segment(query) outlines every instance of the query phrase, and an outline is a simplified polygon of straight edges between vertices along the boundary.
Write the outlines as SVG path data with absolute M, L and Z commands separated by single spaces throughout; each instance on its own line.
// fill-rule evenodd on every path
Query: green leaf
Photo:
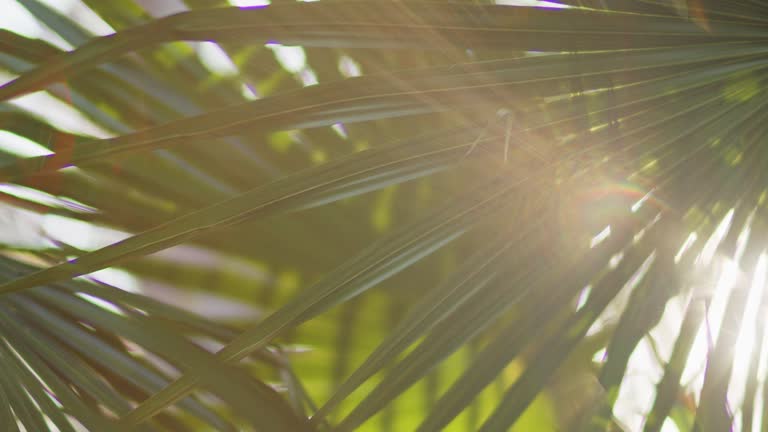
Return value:
M 43 86 L 55 80 L 99 63 L 154 44 L 176 40 L 230 40 L 263 43 L 278 41 L 283 44 L 334 47 L 402 47 L 443 49 L 451 56 L 457 56 L 455 48 L 498 47 L 515 50 L 534 50 L 579 51 L 654 47 L 735 41 L 751 41 L 765 39 L 768 34 L 761 26 L 750 22 L 712 22 L 713 32 L 707 32 L 694 24 L 676 17 L 631 14 L 572 9 L 554 9 L 414 2 L 405 7 L 369 1 L 304 5 L 280 4 L 264 8 L 225 8 L 185 12 L 89 42 L 70 55 L 58 57 L 43 67 L 0 89 L 0 99 L 7 99 Z
M 678 67 L 677 72 L 713 60 L 724 60 L 766 53 L 765 47 L 748 44 L 722 44 L 622 52 L 620 62 L 615 53 L 567 54 L 532 57 L 464 65 L 460 68 L 444 67 L 404 72 L 390 77 L 362 77 L 319 85 L 195 116 L 114 138 L 78 143 L 63 157 L 57 154 L 20 160 L 13 164 L 0 167 L 0 178 L 18 178 L 87 163 L 123 153 L 187 143 L 237 134 L 256 129 L 270 131 L 314 127 L 435 112 L 477 109 L 478 105 L 497 109 L 504 106 L 501 97 L 540 98 L 561 94 L 560 83 L 569 83 L 581 63 L 590 63 L 590 71 L 582 85 L 588 86 L 590 79 L 601 83 L 624 72 L 641 72 L 666 67 Z M 764 65 L 747 62 L 737 66 L 741 71 Z

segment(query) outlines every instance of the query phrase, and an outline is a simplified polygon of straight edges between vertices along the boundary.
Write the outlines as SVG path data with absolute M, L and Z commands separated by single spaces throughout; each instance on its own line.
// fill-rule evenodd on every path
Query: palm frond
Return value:
M 2 421 L 7 430 L 291 430 L 659 430 L 672 424 L 704 431 L 764 429 L 765 295 L 765 261 L 766 133 L 767 7 L 761 2 L 579 0 L 554 2 L 377 2 L 372 0 L 280 2 L 263 7 L 228 7 L 225 1 L 132 2 L 73 1 L 70 9 L 47 0 L 20 0 L 13 6 L 39 23 L 38 35 L 0 27 L 0 69 L 8 79 L 0 88 L 0 210 L 19 220 L 30 242 L 0 231 L 0 346 Z M 629 393 L 638 367 L 651 376 L 644 385 L 656 394 L 632 415 Z M 247 314 L 226 324 L 190 311 L 196 298 L 203 298 L 202 313 L 230 315 L 238 302 Z M 134 292 L 98 280 L 116 269 L 133 278 Z M 690 371 L 698 362 L 706 366 L 693 380 Z

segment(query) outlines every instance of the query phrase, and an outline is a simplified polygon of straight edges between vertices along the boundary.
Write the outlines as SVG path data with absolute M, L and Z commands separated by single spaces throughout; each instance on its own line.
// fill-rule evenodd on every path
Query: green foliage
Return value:
M 0 233 L 0 403 L 2 430 L 120 430 L 401 431 L 658 431 L 675 424 L 680 430 L 725 431 L 739 424 L 766 431 L 764 410 L 765 310 L 767 146 L 768 9 L 762 2 L 577 0 L 521 5 L 532 2 L 323 0 L 316 2 L 275 1 L 267 7 L 233 8 L 223 1 L 142 2 L 81 0 L 68 14 L 49 1 L 17 0 L 43 28 L 36 39 L 12 27 L 0 30 L 0 71 L 10 79 L 0 87 L 0 216 L 10 221 Z M 644 375 L 644 398 L 638 396 L 637 374 Z

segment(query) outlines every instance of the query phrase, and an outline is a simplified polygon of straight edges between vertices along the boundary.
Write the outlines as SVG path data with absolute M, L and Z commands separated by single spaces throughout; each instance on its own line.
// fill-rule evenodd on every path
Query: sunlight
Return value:
M 594 335 L 604 329 L 606 325 L 616 321 L 626 307 L 632 293 L 647 274 L 652 265 L 656 259 L 656 252 L 652 252 L 635 271 L 631 277 L 627 280 L 617 294 L 611 301 L 604 311 L 598 316 L 589 329 L 587 335 Z M 615 268 L 625 256 L 620 252 L 612 257 L 608 263 L 610 268 Z M 579 298 L 584 298 L 585 303 L 588 300 L 592 287 L 588 286 L 582 292 Z
M 589 296 L 591 292 L 592 286 L 588 284 L 581 292 L 578 297 L 576 305 L 576 311 L 577 311 L 584 307 L 584 306 L 589 298 Z
M 24 137 L 5 130 L 0 130 L 0 151 L 23 157 L 31 157 L 52 154 L 53 152 L 45 147 L 36 142 Z
M 304 49 L 298 46 L 285 46 L 280 44 L 271 43 L 264 45 L 271 50 L 272 50 L 277 60 L 286 71 L 293 73 L 297 73 L 303 70 L 306 66 L 306 55 Z
M 760 424 L 763 415 L 762 408 L 763 395 L 760 391 L 755 395 L 747 395 L 746 390 L 750 364 L 754 361 L 758 361 L 758 379 L 761 384 L 765 380 L 767 353 L 765 345 L 759 355 L 754 352 L 757 336 L 757 326 L 765 324 L 758 320 L 759 310 L 765 288 L 768 271 L 768 257 L 764 252 L 760 255 L 753 275 L 744 274 L 739 265 L 750 233 L 751 217 L 740 231 L 733 259 L 720 255 L 715 252 L 730 228 L 734 210 L 730 210 L 725 216 L 705 245 L 696 260 L 693 278 L 693 287 L 697 292 L 692 301 L 701 302 L 702 298 L 710 298 L 705 322 L 700 327 L 690 352 L 681 380 L 698 404 L 706 370 L 707 358 L 717 341 L 725 320 L 740 320 L 739 332 L 733 354 L 733 368 L 727 396 L 728 403 L 734 413 L 733 431 L 738 431 L 742 429 L 741 407 L 746 398 L 757 397 L 755 410 L 753 414 L 754 424 Z M 746 285 L 737 283 L 741 278 L 752 277 L 748 289 L 746 305 L 743 315 L 736 317 L 725 316 L 726 309 L 733 290 Z M 686 244 L 696 237 L 691 236 L 686 240 Z M 684 245 L 681 250 L 690 246 Z
M 677 265 L 682 258 L 682 257 L 690 248 L 696 241 L 698 237 L 696 233 L 692 231 L 686 239 L 674 258 L 674 261 Z
M 701 301 L 701 298 L 710 298 L 705 322 L 699 330 L 690 352 L 681 381 L 686 384 L 698 403 L 703 384 L 707 358 L 719 335 L 724 319 L 736 319 L 740 317 L 724 317 L 725 312 L 731 293 L 739 279 L 746 277 L 740 269 L 738 264 L 749 232 L 748 228 L 743 229 L 738 238 L 736 252 L 733 258 L 716 256 L 715 252 L 730 228 L 734 212 L 732 208 L 725 216 L 705 245 L 695 264 L 695 283 L 699 286 L 694 286 L 698 293 L 692 301 Z M 738 345 L 734 355 L 741 357 L 750 357 L 752 341 Z M 753 286 L 765 277 L 765 270 L 757 270 Z M 734 373 L 743 374 L 747 372 L 734 369 Z M 754 295 L 755 289 L 750 289 L 750 296 Z M 742 328 L 747 324 L 746 318 Z M 731 395 L 729 390 L 729 400 Z
M 734 212 L 734 208 L 730 210 L 723 219 L 705 244 L 701 253 L 696 263 L 706 266 L 710 264 L 714 256 L 715 252 L 727 233 L 730 227 Z
M 639 200 L 632 205 L 630 209 L 632 213 L 636 213 L 643 205 L 648 200 L 653 197 L 652 196 L 653 191 L 650 191 Z
M 57 125 L 57 129 L 68 132 L 92 136 L 98 138 L 106 138 L 113 135 L 104 129 L 75 108 L 67 101 L 53 95 L 47 91 L 39 91 L 14 98 L 9 103 L 30 113 L 34 116 Z M 0 70 L 0 82 L 7 82 L 12 80 L 15 76 Z
M 615 254 L 610 258 L 609 263 L 609 268 L 611 269 L 615 269 L 621 262 L 624 257 L 624 253 L 622 252 L 618 252 L 620 253 Z
M 754 275 L 745 275 L 738 265 L 749 236 L 750 218 L 740 231 L 733 257 L 724 256 L 716 252 L 732 227 L 734 210 L 730 209 L 722 218 L 694 261 L 693 268 L 689 270 L 682 269 L 688 276 L 683 281 L 694 293 L 689 307 L 696 307 L 708 298 L 706 320 L 698 330 L 681 378 L 681 383 L 698 403 L 705 374 L 707 358 L 720 333 L 723 321 L 737 319 L 742 320 L 735 350 L 731 384 L 728 389 L 728 404 L 738 413 L 744 398 L 750 359 L 757 361 L 753 352 L 755 347 L 759 309 L 768 272 L 768 258 L 764 253 L 760 255 Z M 660 367 L 669 360 L 686 308 L 684 294 L 671 299 L 667 304 L 661 320 L 650 333 L 649 341 L 653 342 L 655 355 L 649 355 L 649 346 L 645 343 L 638 345 L 628 364 L 627 374 L 620 387 L 621 395 L 614 407 L 614 414 L 619 421 L 630 426 L 630 430 L 640 430 L 643 418 L 650 411 L 656 386 L 661 377 Z M 731 292 L 738 286 L 747 286 L 736 282 L 751 276 L 746 309 L 741 317 L 724 317 Z M 698 235 L 690 233 L 675 256 L 674 260 L 677 265 L 696 241 Z M 765 380 L 768 352 L 764 346 L 759 358 L 759 379 Z M 667 419 L 662 430 L 671 432 L 679 430 L 672 420 Z M 755 417 L 762 416 L 762 406 L 756 408 Z M 739 430 L 740 422 L 735 420 L 734 427 Z
M 674 346 L 675 338 L 678 334 L 682 323 L 687 304 L 687 299 L 683 296 L 678 295 L 670 299 L 665 306 L 664 311 L 661 318 L 657 324 L 649 333 L 651 339 L 661 362 L 667 362 L 671 357 Z
M 766 281 L 767 258 L 764 252 L 759 258 L 749 292 L 745 311 L 743 317 L 740 331 L 734 352 L 734 364 L 731 382 L 728 393 L 729 403 L 733 406 L 740 406 L 744 401 L 749 364 L 754 360 L 754 347 L 757 335 L 757 322 L 758 308 L 761 302 Z M 737 319 L 736 316 L 729 319 Z
M 75 295 L 81 298 L 86 301 L 94 305 L 112 313 L 123 316 L 126 316 L 126 314 L 116 306 L 112 303 L 103 299 L 85 293 L 79 292 Z
M 611 228 L 612 227 L 608 226 L 592 238 L 590 242 L 590 248 L 593 248 L 600 244 L 603 241 L 610 236 L 611 232 Z
M 5 203 L 0 202 L 0 223 L 5 229 L 0 231 L 0 244 L 6 247 L 18 247 L 27 249 L 37 248 L 43 246 L 48 246 L 50 242 L 45 238 L 37 227 L 42 223 L 42 216 L 37 213 L 27 210 Z
M 130 234 L 113 229 L 95 225 L 79 220 L 54 214 L 49 214 L 44 216 L 43 228 L 45 233 L 51 238 L 81 250 L 93 250 L 116 242 L 125 239 Z
M 762 348 L 756 361 L 758 366 L 757 373 L 757 389 L 764 389 L 766 378 L 766 371 L 768 367 L 768 332 L 766 326 L 766 320 L 762 319 L 758 323 L 763 326 L 763 331 Z M 753 417 L 753 424 L 757 425 L 762 424 L 762 420 L 765 414 L 764 412 L 765 394 L 764 390 L 757 390 L 755 397 L 755 411 Z
M 707 356 L 718 336 L 723 319 L 723 316 L 729 295 L 740 273 L 736 264 L 728 258 L 721 258 L 717 264 L 713 266 L 719 274 L 714 285 L 713 293 L 706 318 L 706 322 L 700 327 L 691 350 L 681 379 L 683 384 L 688 386 L 689 390 L 693 393 L 696 401 L 698 402 L 703 383 Z M 692 301 L 700 301 L 699 298 Z M 706 289 L 711 287 L 700 287 Z
M 268 6 L 271 2 L 268 0 L 229 0 L 229 3 L 234 6 L 243 7 L 264 6 Z
M 68 43 L 60 36 L 43 25 L 25 8 L 18 1 L 8 0 L 0 1 L 0 9 L 2 12 L 0 15 L 0 28 L 9 30 L 24 36 L 31 38 L 39 38 L 44 40 L 59 48 L 66 50 L 73 49 L 72 45 Z
M 496 0 L 495 3 L 499 5 L 522 6 L 538 7 L 547 8 L 568 8 L 571 6 L 563 4 L 550 1 L 532 0 Z
M 222 76 L 231 76 L 238 75 L 239 71 L 237 67 L 228 55 L 218 44 L 211 42 L 202 42 L 195 45 L 198 56 L 203 64 L 211 71 Z
M 338 65 L 338 69 L 341 74 L 345 77 L 354 77 L 361 76 L 362 72 L 361 67 L 358 62 L 346 55 L 342 55 L 339 59 Z
M 656 384 L 661 378 L 663 370 L 656 360 L 654 352 L 646 337 L 640 341 L 629 359 L 625 376 L 620 386 L 617 402 L 614 407 L 614 414 L 618 420 L 630 430 L 635 431 L 641 430 L 645 417 L 653 402 Z
M 305 87 L 318 84 L 319 80 L 313 70 L 309 68 L 305 68 L 299 72 L 298 76 L 302 83 Z
M 105 21 L 87 5 L 83 1 L 71 0 L 42 0 L 43 3 L 56 10 L 64 16 L 75 18 L 77 22 L 83 30 L 96 36 L 105 36 L 115 33 L 115 29 Z
M 674 422 L 671 418 L 667 418 L 664 422 L 661 429 L 661 432 L 680 432 L 680 429 L 676 426 Z
M 69 198 L 56 196 L 43 191 L 20 185 L 8 183 L 0 183 L 0 193 L 16 197 L 23 200 L 40 204 L 50 207 L 62 208 L 81 213 L 92 213 L 97 212 L 97 209 Z
M 92 273 L 84 278 L 95 280 L 115 287 L 125 291 L 136 293 L 141 293 L 142 291 L 140 287 L 139 280 L 133 275 L 127 271 L 113 268 L 108 268 Z

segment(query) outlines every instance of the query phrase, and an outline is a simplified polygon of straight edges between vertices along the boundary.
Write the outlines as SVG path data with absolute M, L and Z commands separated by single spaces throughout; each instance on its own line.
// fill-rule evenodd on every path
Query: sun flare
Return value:
M 741 406 L 748 397 L 755 397 L 758 402 L 764 401 L 762 392 L 757 391 L 755 395 L 747 395 L 750 367 L 757 371 L 757 381 L 765 382 L 768 358 L 765 342 L 759 345 L 763 347 L 761 353 L 753 352 L 758 340 L 766 338 L 766 321 L 762 316 L 761 304 L 766 286 L 766 276 L 768 272 L 768 255 L 761 253 L 752 272 L 748 273 L 740 266 L 745 244 L 750 235 L 749 224 L 741 231 L 734 256 L 727 257 L 715 252 L 729 230 L 733 215 L 732 209 L 725 216 L 701 249 L 689 269 L 678 269 L 686 275 L 684 292 L 668 301 L 660 322 L 638 346 L 630 359 L 619 397 L 614 409 L 614 416 L 631 431 L 640 430 L 653 403 L 653 395 L 663 372 L 663 363 L 669 361 L 675 340 L 681 327 L 686 307 L 699 309 L 703 317 L 698 326 L 695 338 L 688 354 L 681 381 L 684 391 L 679 397 L 691 399 L 691 410 L 699 404 L 707 370 L 711 363 L 714 348 L 725 331 L 733 349 L 726 353 L 734 357 L 727 397 L 728 408 L 734 415 L 733 432 L 742 432 Z M 740 296 L 746 300 L 743 314 L 735 316 L 727 315 L 729 302 Z M 682 257 L 697 239 L 695 233 L 691 233 L 677 255 L 676 261 L 680 266 Z M 681 431 L 673 420 L 667 418 L 661 432 L 676 432 Z M 759 402 L 753 410 L 753 424 L 760 424 L 763 406 Z

